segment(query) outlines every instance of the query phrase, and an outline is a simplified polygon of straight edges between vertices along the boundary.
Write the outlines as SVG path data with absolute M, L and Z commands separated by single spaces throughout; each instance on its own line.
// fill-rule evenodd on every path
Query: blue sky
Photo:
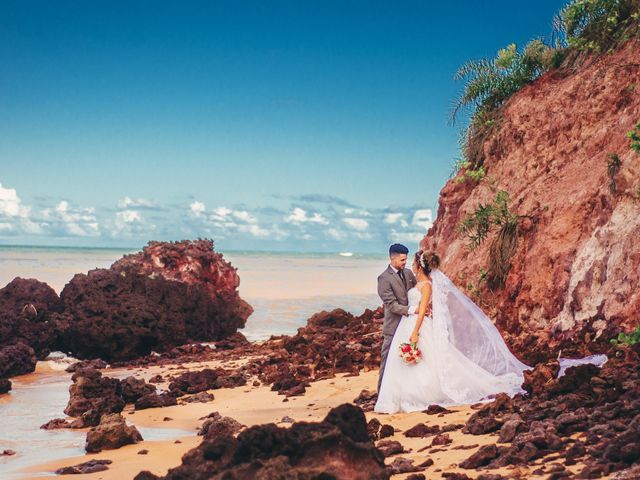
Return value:
M 493 56 L 499 48 L 550 34 L 552 16 L 565 3 L 560 1 L 425 2 L 319 1 L 194 2 L 190 1 L 0 1 L 0 222 L 0 243 L 137 247 L 152 239 L 169 240 L 210 236 L 224 249 L 335 251 L 379 251 L 395 240 L 414 246 L 432 221 L 438 196 L 458 155 L 458 129 L 447 124 L 452 103 L 463 86 L 451 78 L 459 65 L 470 59 Z

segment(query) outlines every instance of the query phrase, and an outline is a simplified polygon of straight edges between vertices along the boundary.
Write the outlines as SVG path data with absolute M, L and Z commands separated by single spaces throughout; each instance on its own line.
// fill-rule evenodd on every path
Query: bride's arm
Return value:
M 421 298 L 418 310 L 418 314 L 415 326 L 410 339 L 411 343 L 417 343 L 418 338 L 421 325 L 426 314 L 428 307 L 431 298 L 432 288 L 430 283 L 426 283 L 423 287 L 421 291 Z

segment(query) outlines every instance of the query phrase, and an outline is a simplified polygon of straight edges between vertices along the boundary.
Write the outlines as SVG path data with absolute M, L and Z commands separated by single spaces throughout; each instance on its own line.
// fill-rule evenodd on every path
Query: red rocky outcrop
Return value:
M 152 350 L 163 351 L 189 342 L 218 340 L 233 334 L 243 326 L 252 309 L 238 294 L 239 278 L 235 269 L 218 254 L 213 251 L 213 242 L 206 240 L 170 243 L 151 242 L 138 254 L 125 256 L 109 269 L 95 269 L 86 274 L 76 274 L 60 294 L 66 314 L 59 319 L 60 346 L 80 358 L 102 358 L 106 360 L 127 360 L 149 354 Z
M 606 350 L 608 340 L 621 330 L 630 331 L 640 322 L 640 208 L 636 190 L 640 183 L 640 155 L 631 150 L 627 134 L 640 120 L 640 65 L 637 57 L 640 42 L 633 40 L 613 53 L 593 58 L 575 72 L 561 69 L 546 74 L 514 95 L 501 110 L 500 119 L 480 148 L 486 178 L 478 183 L 464 179 L 463 171 L 448 182 L 441 191 L 436 222 L 421 243 L 421 248 L 437 251 L 441 258 L 443 271 L 463 289 L 480 290 L 475 299 L 496 324 L 517 356 L 531 365 L 552 358 L 563 348 L 565 356 L 578 356 Z M 509 192 L 511 212 L 530 217 L 521 219 L 519 240 L 504 287 L 489 291 L 485 282 L 480 281 L 482 270 L 487 271 L 489 247 L 495 232 L 475 251 L 469 251 L 467 239 L 459 234 L 458 227 L 465 214 L 493 201 L 498 189 Z M 611 153 L 617 154 L 621 162 L 620 169 L 615 175 L 616 191 L 611 192 L 608 162 Z
M 29 346 L 34 349 L 36 356 L 41 359 L 49 353 L 54 344 L 56 335 L 52 316 L 62 310 L 62 304 L 56 292 L 47 284 L 34 279 L 25 279 L 17 277 L 0 290 L 0 348 L 14 344 L 21 343 Z

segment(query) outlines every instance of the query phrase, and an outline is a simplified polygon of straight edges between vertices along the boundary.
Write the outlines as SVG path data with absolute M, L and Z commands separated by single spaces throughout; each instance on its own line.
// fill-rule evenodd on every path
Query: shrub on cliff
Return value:
M 554 21 L 555 33 L 561 46 L 566 46 L 580 50 L 587 50 L 599 52 L 604 52 L 627 40 L 640 32 L 640 3 L 636 0 L 573 0 L 566 5 L 556 17 Z

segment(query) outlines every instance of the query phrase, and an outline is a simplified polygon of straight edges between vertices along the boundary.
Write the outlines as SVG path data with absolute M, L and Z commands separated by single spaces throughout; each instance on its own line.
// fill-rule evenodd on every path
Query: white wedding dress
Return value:
M 416 364 L 409 365 L 404 363 L 399 355 L 399 344 L 408 342 L 417 318 L 416 313 L 402 317 L 392 340 L 378 397 L 374 411 L 382 413 L 410 412 L 424 410 L 430 405 L 452 406 L 487 401 L 500 392 L 513 395 L 522 391 L 523 371 L 531 368 L 514 357 L 491 320 L 438 269 L 431 272 L 433 318 L 425 317 L 421 326 L 417 347 L 422 351 L 422 360 Z M 415 287 L 408 291 L 409 311 L 414 312 L 419 304 L 422 293 Z

